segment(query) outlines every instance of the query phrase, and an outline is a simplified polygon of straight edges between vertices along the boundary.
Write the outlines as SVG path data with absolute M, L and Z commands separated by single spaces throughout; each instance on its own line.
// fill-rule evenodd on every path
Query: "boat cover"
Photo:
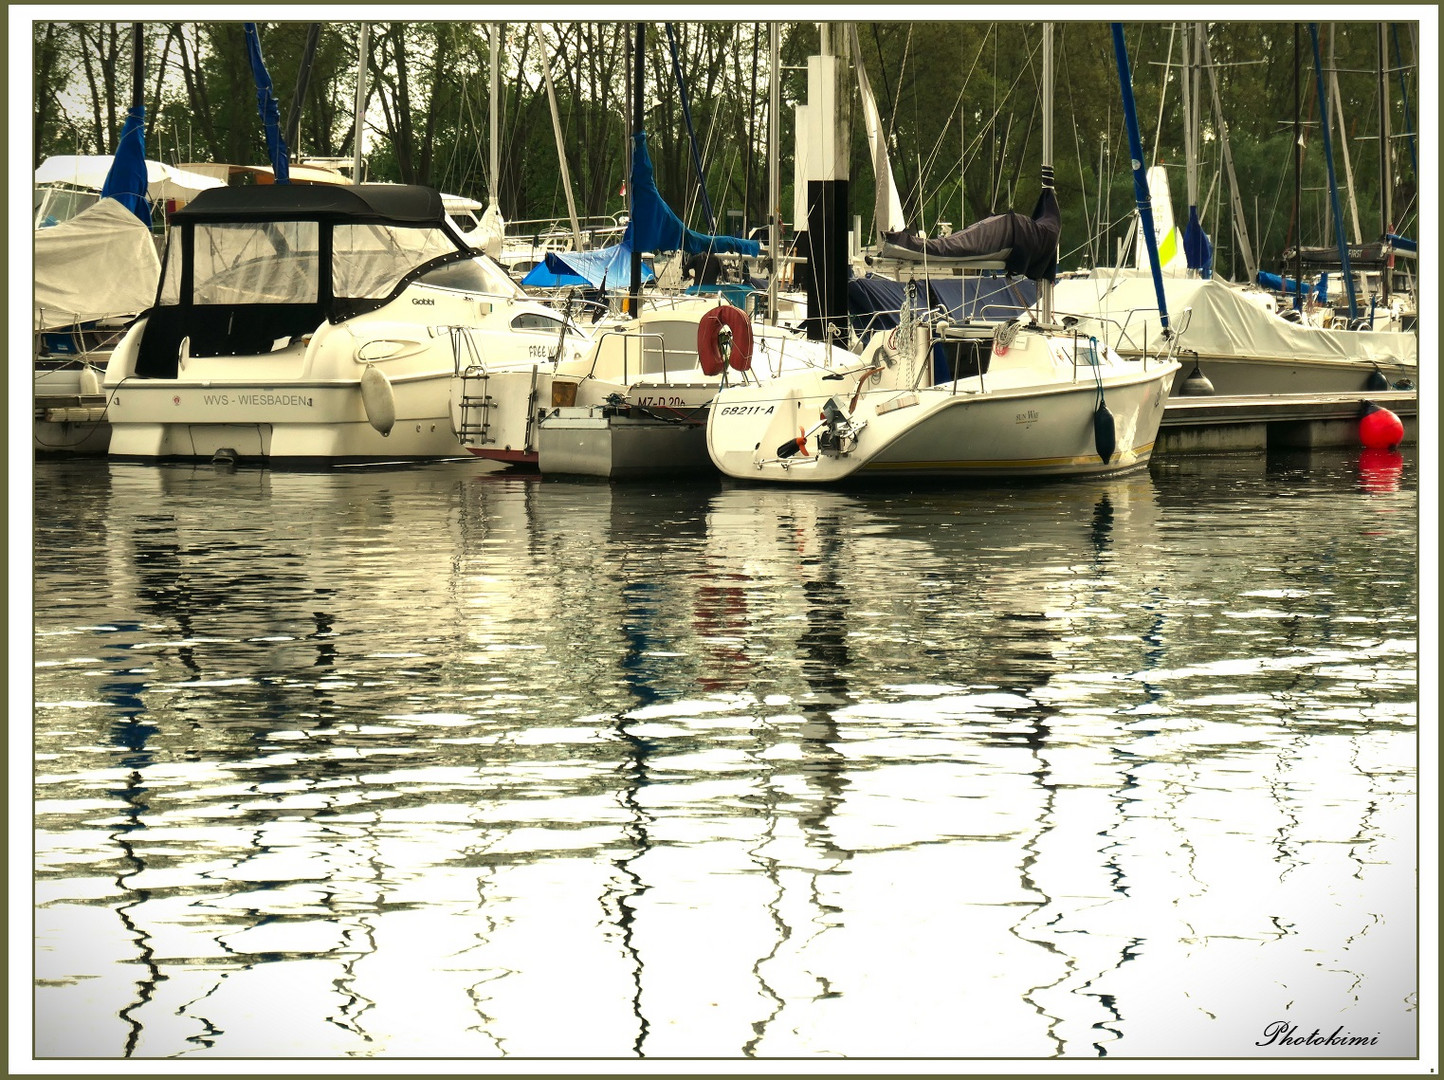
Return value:
M 65 222 L 34 231 L 34 328 L 38 331 L 111 316 L 134 314 L 147 308 L 154 302 L 161 267 L 150 230 L 117 200 L 108 198 L 100 200 Z
M 1270 296 L 1215 279 L 1163 278 L 1170 318 L 1175 327 L 1182 326 L 1181 347 L 1206 356 L 1233 356 L 1288 360 L 1336 360 L 1418 365 L 1418 340 L 1414 333 L 1328 329 L 1294 323 L 1275 314 Z M 1061 279 L 1054 288 L 1054 307 L 1056 314 L 1081 316 L 1080 330 L 1093 332 L 1124 349 L 1137 349 L 1146 337 L 1150 350 L 1159 347 L 1158 303 L 1151 276 L 1124 272 L 1114 276 L 1104 272 L 1091 277 Z M 1123 326 L 1125 338 L 1120 342 L 1118 325 L 1090 322 L 1089 315 L 1110 319 Z
M 388 184 L 366 184 L 347 186 L 275 184 L 223 187 L 205 190 L 172 216 L 172 223 L 232 221 L 326 220 L 349 224 L 437 224 L 445 219 L 442 197 L 435 189 L 418 185 Z
M 961 230 L 942 237 L 925 238 L 914 232 L 883 232 L 882 257 L 919 261 L 923 259 L 945 261 L 949 263 L 999 263 L 1007 273 L 1021 275 L 1031 280 L 1054 279 L 1061 220 L 1059 208 L 1053 189 L 1045 187 L 1031 216 L 1009 212 L 985 218 Z
M 928 308 L 942 307 L 950 318 L 1005 321 L 1020 315 L 1036 301 L 1036 286 L 1030 281 L 1010 281 L 1001 277 L 972 276 L 959 278 L 918 279 L 917 283 L 923 291 L 922 298 Z M 848 285 L 848 309 L 853 331 L 861 337 L 878 330 L 889 330 L 899 325 L 899 313 L 906 286 L 904 282 L 872 275 L 850 279 Z
M 547 252 L 543 262 L 534 267 L 522 280 L 522 286 L 544 288 L 585 285 L 600 289 L 613 288 L 627 288 L 630 283 L 631 248 L 624 242 L 591 251 Z M 653 271 L 644 263 L 641 269 L 642 281 L 655 279 Z
M 623 240 L 633 250 L 648 252 L 662 252 L 683 251 L 688 254 L 697 254 L 705 251 L 754 257 L 760 254 L 760 244 L 756 241 L 721 235 L 707 235 L 688 229 L 662 198 L 656 186 L 654 170 L 647 149 L 645 132 L 638 132 L 633 137 L 632 165 L 628 186 L 631 197 L 631 215 Z
M 114 162 L 112 155 L 62 155 L 46 158 L 35 171 L 34 181 L 37 185 L 61 183 L 100 192 Z M 147 197 L 153 202 L 165 199 L 188 200 L 203 190 L 227 186 L 224 180 L 180 169 L 147 159 L 145 165 L 148 182 Z

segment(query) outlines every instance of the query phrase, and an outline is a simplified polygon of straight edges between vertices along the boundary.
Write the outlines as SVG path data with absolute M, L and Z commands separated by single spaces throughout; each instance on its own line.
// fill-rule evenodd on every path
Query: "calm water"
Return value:
M 812 490 L 541 481 L 465 464 L 321 474 L 40 462 L 34 483 L 34 1055 L 41 1058 L 779 1058 L 1413 1057 L 1417 1039 L 1417 455 L 1382 461 L 1335 453 L 1164 462 L 1130 479 L 1023 487 Z M 1373 1042 L 1342 1048 L 1283 1042 L 1336 1033 Z

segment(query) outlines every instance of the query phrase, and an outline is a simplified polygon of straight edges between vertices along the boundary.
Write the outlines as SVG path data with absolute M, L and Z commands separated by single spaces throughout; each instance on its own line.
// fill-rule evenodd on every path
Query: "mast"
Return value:
M 637 22 L 635 33 L 633 96 L 633 139 L 643 131 L 645 111 L 643 103 L 644 91 L 645 23 Z M 634 241 L 630 257 L 630 287 L 628 301 L 628 315 L 634 319 L 640 317 L 641 265 L 641 253 Z M 628 182 L 629 193 L 635 189 L 635 183 Z
M 488 27 L 490 52 L 489 77 L 489 170 L 488 197 L 490 207 L 499 207 L 498 197 L 499 187 L 499 133 L 498 129 L 499 103 L 498 99 L 499 75 L 498 67 L 499 29 L 497 23 L 490 23 Z
M 1362 238 L 1354 180 L 1348 144 L 1344 113 L 1336 63 L 1337 25 L 1330 27 L 1329 43 L 1329 71 L 1330 89 L 1335 115 L 1337 119 L 1339 141 L 1345 176 L 1345 187 L 1350 209 L 1354 243 L 1361 244 Z
M 1254 255 L 1248 235 L 1246 218 L 1234 167 L 1227 124 L 1223 111 L 1216 71 L 1212 61 L 1208 40 L 1205 35 L 1202 42 L 1204 61 L 1209 77 L 1215 115 L 1220 135 L 1219 142 L 1230 186 L 1230 203 L 1235 232 L 1245 269 L 1246 281 L 1252 283 L 1256 281 L 1259 267 Z
M 1381 228 L 1386 245 L 1391 242 L 1387 238 L 1395 231 L 1392 219 L 1392 178 L 1390 165 L 1389 142 L 1391 136 L 1386 71 L 1387 23 L 1380 23 L 1378 29 L 1379 113 L 1381 216 Z M 1386 262 L 1381 277 L 1383 303 L 1387 305 L 1389 300 L 1392 272 L 1392 256 Z
M 782 255 L 781 244 L 781 185 L 779 155 L 780 127 L 779 109 L 780 105 L 780 25 L 776 21 L 769 23 L 769 77 L 768 142 L 768 248 L 770 255 L 770 267 L 768 279 L 768 323 L 774 327 L 777 323 L 778 282 Z
M 1303 147 L 1301 125 L 1301 69 L 1299 25 L 1296 21 L 1293 28 L 1294 62 L 1294 192 L 1293 224 L 1295 249 L 1295 286 L 1294 309 L 1301 312 L 1303 308 L 1302 293 L 1303 286 L 1302 279 L 1302 159 Z M 1285 295 L 1287 292 L 1287 279 L 1285 270 Z
M 1041 141 L 1042 145 L 1042 186 L 1048 190 L 1054 186 L 1053 169 L 1053 23 L 1043 23 L 1042 52 L 1042 99 L 1041 103 L 1042 119 Z M 1040 284 L 1040 298 L 1043 324 L 1051 325 L 1054 320 L 1053 301 L 1054 283 L 1051 275 L 1044 277 Z M 1054 263 L 1056 269 L 1056 249 Z
M 320 35 L 321 23 L 313 22 L 308 25 L 307 37 L 300 69 L 298 75 L 296 92 L 283 133 L 293 151 L 298 150 L 300 139 L 300 121 L 302 108 L 307 91 Z
M 562 183 L 567 203 L 575 248 L 581 251 L 583 243 L 569 176 L 569 171 L 550 62 L 544 56 L 543 65 L 548 99 L 561 172 Z M 497 166 L 493 161 L 493 176 Z
M 1351 321 L 1358 317 L 1356 286 L 1352 273 L 1347 243 L 1338 198 L 1338 190 L 1333 161 L 1328 103 L 1325 88 L 1318 33 L 1318 23 L 1310 23 L 1309 28 L 1315 67 L 1321 126 L 1336 244 L 1339 251 L 1343 276 L 1349 305 L 1349 316 Z
M 1151 203 L 1147 182 L 1145 161 L 1132 86 L 1131 73 L 1122 23 L 1112 23 L 1112 36 L 1129 140 L 1134 186 L 1139 222 L 1139 228 L 1149 259 L 1164 334 L 1169 332 L 1166 296 L 1163 284 Z
M 363 181 L 362 141 L 366 90 L 366 80 L 367 56 L 369 44 L 369 24 L 362 22 L 359 29 L 357 77 L 354 108 L 354 151 L 352 181 L 356 185 Z

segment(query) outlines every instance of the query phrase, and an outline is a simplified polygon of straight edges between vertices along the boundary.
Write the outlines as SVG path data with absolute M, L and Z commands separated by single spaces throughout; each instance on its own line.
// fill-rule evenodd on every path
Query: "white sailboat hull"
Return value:
M 1142 466 L 1150 459 L 1177 363 L 1128 364 L 1114 361 L 1101 380 L 1101 400 L 1111 418 L 1115 446 L 1106 458 L 1101 455 L 1095 420 L 1100 402 L 1100 381 L 1090 368 L 1042 380 L 1026 367 L 914 389 L 895 383 L 888 372 L 860 368 L 840 377 L 821 372 L 803 374 L 756 389 L 730 390 L 719 397 L 708 418 L 708 451 L 715 465 L 729 477 L 777 482 L 826 483 L 871 476 L 974 477 L 978 478 L 1115 474 Z M 846 418 L 846 437 L 830 440 L 822 415 L 828 401 Z M 1044 349 L 1041 339 L 1030 348 Z

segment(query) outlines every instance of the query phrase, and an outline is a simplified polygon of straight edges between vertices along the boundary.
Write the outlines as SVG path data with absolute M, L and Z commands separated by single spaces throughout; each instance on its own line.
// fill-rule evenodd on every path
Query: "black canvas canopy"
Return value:
M 173 223 L 260 220 L 325 220 L 358 224 L 381 223 L 405 225 L 443 223 L 445 214 L 440 192 L 426 186 L 401 184 L 319 185 L 268 184 L 213 188 L 201 192 L 171 216 Z

